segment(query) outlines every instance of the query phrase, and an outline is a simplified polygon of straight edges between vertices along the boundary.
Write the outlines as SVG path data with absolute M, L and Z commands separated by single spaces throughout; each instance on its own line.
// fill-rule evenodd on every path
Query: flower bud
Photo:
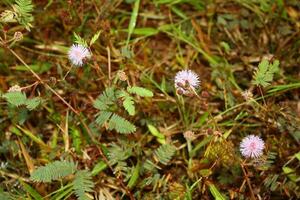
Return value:
M 14 40 L 17 41 L 21 41 L 23 39 L 23 35 L 22 32 L 17 31 L 17 32 L 14 33 Z

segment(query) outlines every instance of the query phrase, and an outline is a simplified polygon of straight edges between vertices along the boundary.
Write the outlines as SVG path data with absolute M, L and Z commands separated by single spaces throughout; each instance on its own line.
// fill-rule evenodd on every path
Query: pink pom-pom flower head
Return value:
M 84 63 L 85 59 L 86 59 L 90 58 L 91 54 L 89 50 L 89 49 L 82 45 L 78 44 L 73 44 L 69 50 L 68 53 L 68 57 L 71 63 L 76 66 L 82 66 Z
M 192 89 L 194 90 L 199 86 L 200 82 L 199 78 L 197 74 L 191 70 L 182 70 L 178 72 L 177 73 L 175 77 L 175 87 L 177 90 L 179 94 L 187 94 L 191 91 L 189 90 Z
M 264 148 L 265 146 L 264 142 L 260 137 L 253 135 L 248 135 L 250 136 L 245 137 L 240 144 L 240 150 L 242 155 L 247 158 L 256 158 L 260 157 L 263 153 Z

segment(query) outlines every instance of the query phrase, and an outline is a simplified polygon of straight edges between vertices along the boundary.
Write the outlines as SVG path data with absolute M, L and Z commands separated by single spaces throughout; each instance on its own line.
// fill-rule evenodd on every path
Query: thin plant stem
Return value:
M 67 72 L 63 78 L 64 81 L 68 75 L 73 68 L 73 64 L 71 67 Z
M 258 87 L 262 98 L 263 100 L 265 106 L 266 104 L 262 90 L 260 86 Z
M 244 163 L 245 162 L 241 162 L 240 164 L 246 180 L 248 186 L 250 191 L 251 199 L 252 200 L 256 200 L 253 190 L 251 185 L 250 178 L 249 180 L 248 175 L 246 171 L 246 167 Z
M 109 85 L 111 85 L 111 78 L 112 80 L 111 75 L 111 57 L 110 48 L 107 46 L 106 50 L 107 49 L 108 64 L 108 71 Z
M 40 82 L 39 81 L 35 81 L 33 84 L 23 87 L 21 87 L 21 91 L 22 90 L 29 88 L 30 88 L 39 84 Z
M 212 114 L 210 110 L 208 108 L 208 112 L 210 117 L 215 129 L 218 129 L 217 122 L 216 123 L 215 119 Z M 197 93 L 194 88 L 193 88 L 189 86 L 189 88 L 197 98 L 201 101 L 203 101 L 203 100 Z
M 188 163 L 188 169 L 190 169 L 192 165 L 192 154 L 191 156 L 192 148 L 192 144 L 190 139 L 186 139 L 187 145 L 188 154 L 189 158 Z

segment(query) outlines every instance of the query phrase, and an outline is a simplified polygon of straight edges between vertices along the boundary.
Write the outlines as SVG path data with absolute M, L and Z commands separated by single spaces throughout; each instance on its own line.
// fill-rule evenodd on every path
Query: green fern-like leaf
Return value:
M 277 174 L 271 174 L 269 175 L 268 175 L 266 179 L 263 182 L 265 187 L 266 187 L 272 191 L 275 191 L 278 187 L 279 186 L 278 179 L 279 175 Z
M 25 104 L 27 109 L 32 110 L 33 110 L 38 106 L 40 105 L 41 101 L 42 100 L 38 97 L 30 99 L 28 99 L 26 100 Z
M 274 61 L 273 64 L 270 63 L 266 60 L 264 60 L 259 63 L 258 68 L 254 74 L 254 79 L 252 82 L 252 84 L 256 85 L 260 85 L 264 87 L 266 87 L 270 85 L 273 80 L 273 77 L 275 73 L 279 71 L 279 61 L 277 60 Z
M 90 46 L 95 43 L 98 39 L 102 31 L 100 30 L 97 32 L 96 32 L 90 41 Z
M 123 106 L 127 112 L 131 115 L 135 115 L 135 110 L 133 98 L 126 91 L 120 90 L 116 90 L 112 87 L 110 87 L 105 90 L 102 94 L 98 96 L 94 103 L 94 107 L 100 110 L 101 111 L 97 114 L 96 123 L 101 126 L 106 122 L 108 121 L 108 129 L 111 130 L 115 130 L 119 133 L 131 133 L 135 131 L 136 127 L 131 123 L 122 117 L 121 117 L 113 112 L 118 108 L 116 101 L 120 98 L 122 98 L 123 102 Z
M 19 91 L 12 91 L 14 92 L 9 92 L 1 96 L 4 98 L 11 104 L 16 107 L 24 105 L 27 109 L 32 110 L 36 108 L 41 102 L 41 98 L 38 97 L 30 99 L 27 99 L 26 94 Z
M 108 126 L 110 131 L 111 130 L 115 129 L 118 133 L 129 134 L 127 133 L 132 133 L 136 131 L 136 127 L 131 123 L 125 119 L 114 113 L 110 120 Z
M 96 119 L 96 123 L 100 126 L 101 126 L 111 117 L 112 113 L 113 112 L 104 111 L 100 111 L 102 112 L 98 113 L 98 115 Z
M 135 115 L 135 110 L 134 101 L 133 97 L 129 95 L 126 91 L 122 90 L 118 90 L 116 95 L 118 99 L 119 98 L 122 98 L 123 102 L 123 106 L 128 113 L 132 116 Z
M 92 199 L 88 197 L 87 193 L 93 191 L 94 183 L 92 180 L 92 176 L 90 172 L 87 170 L 80 170 L 75 174 L 75 178 L 73 182 L 73 188 L 75 193 L 79 200 L 89 200 Z
M 0 199 L 3 200 L 13 200 L 14 199 L 10 194 L 6 192 L 0 191 Z
M 133 97 L 132 97 L 128 95 L 129 96 L 126 96 L 123 102 L 123 106 L 125 109 L 129 114 L 129 115 L 133 115 L 131 116 L 135 115 L 135 108 L 134 104 Z
M 114 143 L 112 143 L 110 147 L 108 149 L 108 157 L 110 165 L 114 165 L 119 162 L 124 161 L 132 155 L 132 149 L 130 148 L 128 148 L 122 145 L 123 146 L 120 146 Z
M 134 86 L 132 87 L 128 87 L 127 90 L 129 93 L 139 95 L 137 96 L 146 97 L 152 97 L 153 95 L 152 91 L 149 90 L 145 88 L 141 87 Z
M 165 165 L 169 164 L 168 163 L 172 158 L 176 151 L 176 147 L 174 145 L 168 144 L 163 144 L 165 145 L 161 145 L 158 149 L 155 150 L 155 155 L 160 163 L 164 164 Z
M 13 92 L 9 92 L 3 95 L 2 97 L 3 97 L 11 104 L 15 106 L 18 106 L 25 105 L 25 104 L 27 100 L 26 95 L 24 93 L 17 91 Z
M 76 43 L 86 47 L 88 47 L 87 42 L 87 41 L 74 32 L 75 42 Z
M 110 106 L 116 104 L 114 103 L 116 99 L 115 93 L 115 89 L 113 87 L 109 87 L 100 95 L 98 97 L 94 103 L 94 107 L 102 111 L 106 111 L 109 110 Z
M 20 24 L 24 26 L 28 31 L 32 27 L 31 23 L 32 23 L 34 19 L 31 13 L 33 12 L 33 9 L 34 7 L 32 3 L 32 0 L 15 0 L 16 3 L 13 7 L 17 15 L 17 19 Z
M 54 180 L 58 180 L 69 175 L 73 174 L 76 170 L 76 165 L 74 162 L 64 161 L 55 161 L 51 163 L 50 163 L 45 166 L 40 167 L 38 168 L 31 174 L 30 179 L 37 182 L 50 182 Z

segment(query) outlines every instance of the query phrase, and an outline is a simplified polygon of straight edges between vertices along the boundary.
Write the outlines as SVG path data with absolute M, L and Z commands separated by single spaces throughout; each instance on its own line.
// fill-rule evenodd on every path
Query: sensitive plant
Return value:
M 34 9 L 34 4 L 33 6 L 32 0 L 16 0 L 14 5 L 13 3 L 12 5 L 12 9 L 8 10 L 6 10 L 0 14 L 0 22 L 7 24 L 8 23 L 13 23 L 17 22 L 23 26 L 28 30 L 30 30 L 32 27 L 32 23 L 34 19 L 32 13 Z
M 260 137 L 253 135 L 248 135 L 250 136 L 245 137 L 240 144 L 240 150 L 243 156 L 247 158 L 256 158 L 260 157 L 263 153 L 264 148 L 265 146 L 264 142 Z
M 175 104 L 176 100 L 170 90 L 173 84 L 165 81 L 165 76 L 159 84 L 159 78 L 154 76 L 152 80 L 145 78 L 144 74 L 136 80 L 132 68 L 143 70 L 133 53 L 129 58 L 113 42 L 104 48 L 99 43 L 95 43 L 102 31 L 98 31 L 87 41 L 74 32 L 74 44 L 67 53 L 72 65 L 82 66 L 88 58 L 92 60 L 91 45 L 96 44 L 92 55 L 108 62 L 93 60 L 96 64 L 76 71 L 69 79 L 59 80 L 58 84 L 48 85 L 47 77 L 54 68 L 41 75 L 37 73 L 38 82 L 30 87 L 13 87 L 0 96 L 4 103 L 2 123 L 11 122 L 5 131 L 8 142 L 0 146 L 0 152 L 8 152 L 12 142 L 19 148 L 18 154 L 24 161 L 19 166 L 26 164 L 30 173 L 30 179 L 25 178 L 29 173 L 0 166 L 2 177 L 16 177 L 10 171 L 21 173 L 20 182 L 22 189 L 16 191 L 20 198 L 29 198 L 42 199 L 39 188 L 34 182 L 45 183 L 47 187 L 41 193 L 52 199 L 71 198 L 75 195 L 79 199 L 91 199 L 93 193 L 103 194 L 107 189 L 101 189 L 113 183 L 119 187 L 109 188 L 117 198 L 150 198 L 190 199 L 202 196 L 212 196 L 216 199 L 226 199 L 225 194 L 233 196 L 247 194 L 256 182 L 250 183 L 249 170 L 263 170 L 262 176 L 252 178 L 264 179 L 264 186 L 272 191 L 284 191 L 290 195 L 296 190 L 299 179 L 295 170 L 300 157 L 297 153 L 282 166 L 282 173 L 269 172 L 279 162 L 273 162 L 280 157 L 268 151 L 263 157 L 265 144 L 261 138 L 251 135 L 243 139 L 240 145 L 241 154 L 248 163 L 242 163 L 241 167 L 237 166 L 239 133 L 240 128 L 259 134 L 251 126 L 264 126 L 258 123 L 253 123 L 253 116 L 263 119 L 268 118 L 267 114 L 262 116 L 267 108 L 260 104 L 260 99 L 264 99 L 264 92 L 268 92 L 270 97 L 278 93 L 271 92 L 275 75 L 278 71 L 279 62 L 262 60 L 252 78 L 252 86 L 242 95 L 246 100 L 256 102 L 258 107 L 249 107 L 243 101 L 238 105 L 241 89 L 238 84 L 245 86 L 250 84 L 235 79 L 231 64 L 221 59 L 210 56 L 203 42 L 198 46 L 193 30 L 189 36 L 185 31 L 180 22 L 177 29 L 175 25 L 163 27 L 162 31 L 197 50 L 211 64 L 214 74 L 213 79 L 219 87 L 209 83 L 205 84 L 213 95 L 213 102 L 208 106 L 209 111 L 203 110 L 199 105 L 202 99 L 182 98 L 185 106 Z M 11 10 L 6 10 L 1 16 L 1 23 L 18 23 L 26 29 L 32 28 L 33 18 L 31 14 L 34 8 L 30 0 L 20 0 L 15 2 Z M 198 75 L 191 70 L 182 70 L 175 75 L 175 88 L 178 94 L 191 95 L 196 93 L 200 83 Z M 126 49 L 131 45 L 130 38 L 135 42 L 141 39 L 134 40 L 133 35 L 151 31 L 151 29 L 135 29 L 138 11 L 139 1 L 134 1 L 134 13 L 131 17 Z M 23 35 L 16 31 L 15 34 L 8 33 L 2 46 L 9 49 L 19 47 L 17 42 L 22 40 Z M 186 18 L 185 13 L 180 11 L 181 7 L 171 1 L 155 1 L 156 5 L 165 4 L 181 17 Z M 81 75 L 81 70 L 86 74 L 95 69 L 97 75 L 101 74 L 101 85 L 98 79 L 94 82 Z M 70 96 L 68 88 L 76 84 L 74 80 L 78 81 L 88 93 L 77 99 L 76 94 L 82 94 L 82 88 L 75 88 Z M 38 120 L 30 120 L 49 112 L 47 122 L 43 121 L 43 129 L 39 129 Z M 251 162 L 266 159 L 260 166 L 253 165 L 254 169 L 247 169 L 242 180 L 241 173 Z M 32 118 L 28 115 L 20 120 L 13 120 L 12 110 L 20 116 L 24 109 Z M 84 18 L 82 27 L 74 27 L 82 34 L 88 33 L 85 22 L 88 18 Z M 176 106 L 180 107 L 182 114 L 186 116 L 186 123 L 180 122 Z M 66 157 L 79 162 L 58 161 L 58 157 Z M 11 195 L 0 190 L 0 199 Z M 232 53 L 228 43 L 225 55 Z M 200 33 L 196 23 L 192 21 L 193 28 Z M 107 61 L 103 55 L 103 49 L 107 51 Z M 59 61 L 57 71 L 63 70 Z M 155 69 L 145 70 L 145 74 L 150 71 L 156 73 Z M 30 71 L 31 67 L 25 69 L 35 75 L 36 71 Z M 284 123 L 281 128 L 292 128 Z M 195 0 L 195 9 L 201 9 Z M 63 104 L 56 110 L 59 101 Z M 176 60 L 183 63 L 179 55 Z M 36 145 L 42 148 L 35 151 Z M 256 89 L 261 90 L 258 96 Z M 248 187 L 245 191 L 245 180 Z M 237 188 L 240 180 L 241 188 Z M 255 189 L 263 189 L 262 185 Z M 161 30 L 154 30 L 156 34 Z M 56 49 L 55 44 L 50 47 Z M 225 110 L 221 111 L 225 103 Z M 102 66 L 108 66 L 107 70 Z
M 254 74 L 254 79 L 252 80 L 252 84 L 265 87 L 269 86 L 273 80 L 274 76 L 274 74 L 279 72 L 279 66 L 280 62 L 277 60 L 276 60 L 272 63 L 265 59 L 264 58 L 259 64 L 257 69 Z
M 122 107 L 126 110 L 129 115 L 133 116 L 136 114 L 135 101 L 134 95 L 141 97 L 152 97 L 153 93 L 149 90 L 141 87 L 133 86 L 132 87 L 128 86 L 127 89 L 118 89 L 114 87 L 109 87 L 100 95 L 97 98 L 94 102 L 94 107 L 100 111 L 96 115 L 96 120 L 95 118 L 96 123 L 100 126 L 107 124 L 108 130 L 115 130 L 119 133 L 125 134 L 132 133 L 136 131 L 136 126 L 118 114 L 116 113 L 121 111 L 118 102 L 122 101 Z
M 70 48 L 68 52 L 68 57 L 71 63 L 76 66 L 82 66 L 86 60 L 90 58 L 91 57 L 91 53 L 89 49 L 86 47 L 80 44 L 73 44 Z
M 178 93 L 181 94 L 187 94 L 192 93 L 191 89 L 192 90 L 198 89 L 200 82 L 199 78 L 197 74 L 191 70 L 183 70 L 176 73 L 174 83 L 175 81 L 175 88 L 176 88 Z
M 36 109 L 42 104 L 43 100 L 41 97 L 32 97 L 28 98 L 25 92 L 22 92 L 22 88 L 18 85 L 13 85 L 15 86 L 10 87 L 8 91 L 4 94 L 0 94 L 0 98 L 4 99 L 8 104 L 7 105 L 8 112 L 13 121 L 21 125 L 22 124 L 29 118 L 29 113 L 34 110 Z
M 71 188 L 71 190 L 66 190 L 69 192 L 63 195 L 69 195 L 73 193 L 78 197 L 78 200 L 89 200 L 90 198 L 87 192 L 92 192 L 94 186 L 94 182 L 92 180 L 92 174 L 87 170 L 77 170 L 77 166 L 74 162 L 66 161 L 55 161 L 44 166 L 37 168 L 31 175 L 31 180 L 35 182 L 50 183 L 54 181 L 57 181 L 65 179 L 70 176 L 71 182 L 61 188 Z M 55 193 L 54 194 L 55 199 Z

